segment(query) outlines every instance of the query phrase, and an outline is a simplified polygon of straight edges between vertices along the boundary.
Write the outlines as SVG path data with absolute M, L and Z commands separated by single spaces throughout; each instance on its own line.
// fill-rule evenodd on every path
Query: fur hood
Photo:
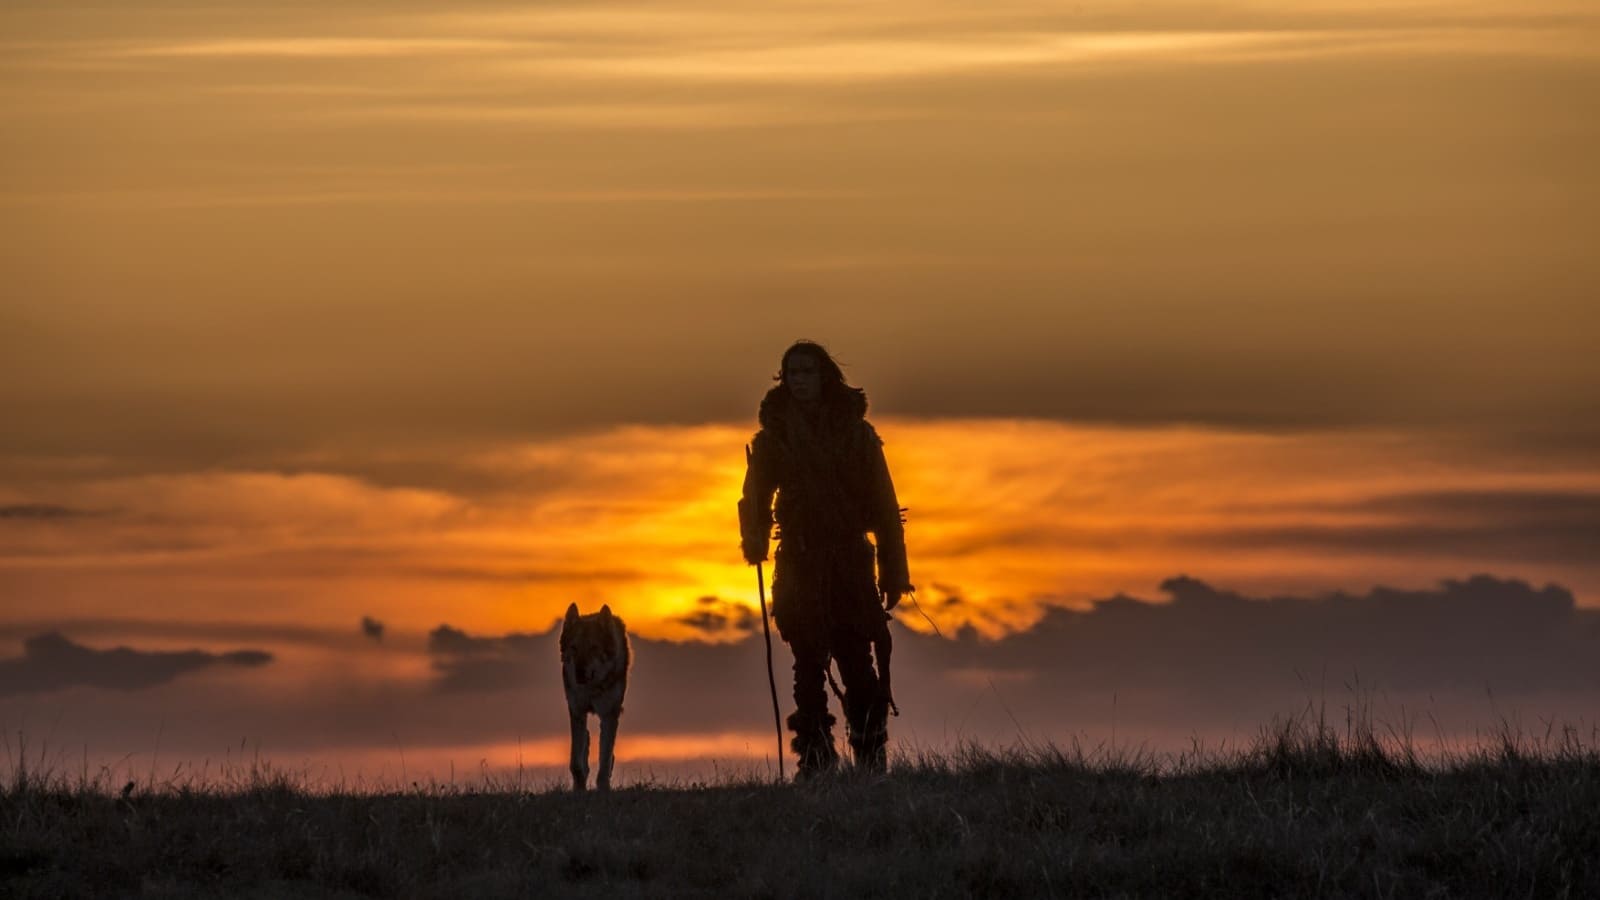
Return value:
M 784 419 L 788 408 L 793 401 L 785 385 L 779 384 L 769 390 L 761 402 L 758 414 L 758 421 L 763 430 L 781 431 L 785 429 Z M 849 387 L 830 404 L 829 412 L 836 418 L 846 421 L 865 420 L 868 403 L 864 389 Z

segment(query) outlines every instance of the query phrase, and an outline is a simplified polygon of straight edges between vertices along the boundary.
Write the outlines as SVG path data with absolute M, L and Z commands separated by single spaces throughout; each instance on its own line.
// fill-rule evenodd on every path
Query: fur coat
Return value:
M 904 592 L 910 589 L 902 516 L 879 436 L 865 417 L 867 404 L 864 392 L 850 388 L 832 396 L 809 414 L 791 401 L 788 389 L 779 384 L 766 394 L 759 411 L 760 430 L 752 440 L 740 508 L 742 547 L 746 560 L 753 563 L 766 559 L 773 521 L 778 527 L 782 550 L 796 550 L 811 558 L 816 552 L 859 545 L 867 533 L 874 535 L 876 547 L 876 580 L 879 590 Z M 786 551 L 783 555 L 796 560 L 796 554 Z

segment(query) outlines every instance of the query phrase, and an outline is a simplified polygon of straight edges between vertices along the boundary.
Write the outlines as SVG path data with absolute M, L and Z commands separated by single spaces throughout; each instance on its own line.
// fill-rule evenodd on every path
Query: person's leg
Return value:
M 772 615 L 780 636 L 789 646 L 794 658 L 793 696 L 796 707 L 786 721 L 794 735 L 790 746 L 798 757 L 798 777 L 806 779 L 836 766 L 838 755 L 833 743 L 832 726 L 835 720 L 829 712 L 825 683 L 828 654 L 827 616 L 824 569 L 819 568 L 819 561 L 780 544 L 775 554 Z
M 887 720 L 888 704 L 873 661 L 872 636 L 883 629 L 886 615 L 882 608 L 876 585 L 873 547 L 864 540 L 841 554 L 833 571 L 830 645 L 843 682 L 845 714 L 849 733 L 849 742 L 856 765 L 864 771 L 881 772 L 886 768 Z
M 825 644 L 819 641 L 807 641 L 798 636 L 789 643 L 794 656 L 794 691 L 795 710 L 788 718 L 787 724 L 794 734 L 791 746 L 798 759 L 799 778 L 807 778 L 832 769 L 837 762 L 838 756 L 833 743 L 832 726 L 835 720 L 828 710 L 825 682 L 828 657 Z
M 856 767 L 869 772 L 884 772 L 886 765 L 887 724 L 887 703 L 881 692 L 871 653 L 870 641 L 857 635 L 839 635 L 834 645 L 834 655 L 843 683 L 845 711 L 849 743 Z

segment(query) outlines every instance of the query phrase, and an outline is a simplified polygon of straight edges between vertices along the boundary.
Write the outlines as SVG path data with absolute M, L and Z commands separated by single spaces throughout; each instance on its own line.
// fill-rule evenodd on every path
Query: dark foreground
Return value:
M 429 789 L 387 794 L 309 794 L 282 778 L 222 789 L 113 790 L 15 771 L 0 795 L 0 896 L 284 897 L 735 896 L 786 897 L 1134 896 L 1600 897 L 1600 756 L 1590 741 L 1504 741 L 1492 748 L 1421 766 L 1407 750 L 1346 738 L 1297 722 L 1279 726 L 1250 751 L 1221 759 L 1165 761 L 1035 749 L 899 760 L 887 778 L 839 778 L 803 786 L 732 783 L 706 787 L 639 786 L 604 795 Z

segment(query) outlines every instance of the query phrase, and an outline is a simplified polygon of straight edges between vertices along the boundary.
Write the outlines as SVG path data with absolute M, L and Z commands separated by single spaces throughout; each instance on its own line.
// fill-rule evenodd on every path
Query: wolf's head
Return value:
M 605 604 L 597 614 L 579 615 L 577 604 L 570 604 L 563 623 L 559 644 L 563 663 L 570 666 L 578 684 L 593 684 L 626 671 L 629 656 L 624 623 Z

